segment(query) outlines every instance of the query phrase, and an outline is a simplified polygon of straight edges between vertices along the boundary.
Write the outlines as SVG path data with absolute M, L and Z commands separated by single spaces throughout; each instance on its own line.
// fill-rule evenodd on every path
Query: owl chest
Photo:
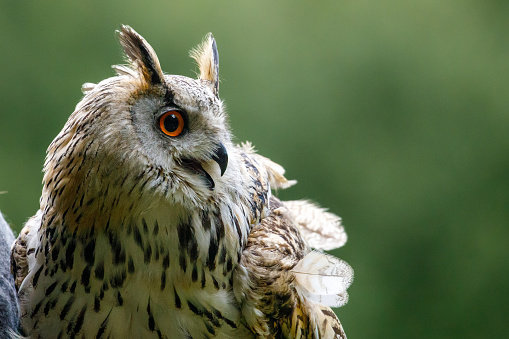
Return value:
M 47 253 L 47 257 L 55 260 L 42 260 L 40 270 L 26 314 L 35 316 L 25 317 L 25 322 L 31 322 L 30 327 L 42 333 L 51 333 L 56 337 L 62 333 L 66 336 L 73 334 L 83 334 L 87 337 L 165 337 L 169 338 L 212 337 L 223 333 L 231 335 L 244 330 L 240 324 L 240 317 L 232 292 L 233 271 L 238 261 L 237 250 L 231 251 L 232 246 L 211 229 L 200 233 L 194 225 L 178 224 L 169 228 L 159 222 L 144 219 L 139 223 L 131 223 L 118 232 L 108 231 L 97 233 L 91 237 L 61 241 L 57 256 L 52 254 L 58 244 Z

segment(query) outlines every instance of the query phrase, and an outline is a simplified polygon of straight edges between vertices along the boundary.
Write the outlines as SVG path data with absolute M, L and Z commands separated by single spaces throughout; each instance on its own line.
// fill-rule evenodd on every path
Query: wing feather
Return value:
M 34 266 L 36 253 L 35 248 L 38 241 L 37 233 L 41 224 L 41 220 L 42 212 L 39 210 L 37 214 L 28 220 L 12 247 L 11 256 L 11 272 L 14 278 L 16 289 L 19 291 L 22 284 L 25 279 L 30 272 L 30 269 Z
M 310 202 L 302 200 L 296 201 L 287 201 L 283 202 L 290 212 L 291 217 L 296 223 L 302 235 L 312 248 L 323 250 L 332 250 L 343 246 L 347 240 L 347 235 L 341 223 L 341 218 Z
M 269 182 L 272 189 L 284 189 L 293 186 L 298 182 L 295 180 L 289 180 L 284 176 L 285 170 L 282 166 L 274 162 L 267 158 L 257 154 L 250 142 L 244 142 L 241 146 L 245 152 L 251 154 L 249 155 L 262 165 L 267 170 Z
M 303 239 L 298 227 L 285 206 L 277 198 L 272 197 L 270 203 L 270 214 L 252 229 L 234 280 L 234 292 L 241 306 L 243 315 L 249 328 L 260 338 L 285 338 L 318 339 L 323 338 L 346 339 L 341 324 L 332 310 L 327 305 L 339 306 L 345 304 L 348 297 L 346 290 L 353 280 L 353 270 L 343 261 L 322 253 L 312 251 Z
M 310 294 L 327 295 L 338 294 L 346 291 L 353 281 L 353 268 L 344 261 L 330 255 L 323 253 L 312 251 L 303 258 L 292 270 L 295 275 L 298 285 L 305 288 Z

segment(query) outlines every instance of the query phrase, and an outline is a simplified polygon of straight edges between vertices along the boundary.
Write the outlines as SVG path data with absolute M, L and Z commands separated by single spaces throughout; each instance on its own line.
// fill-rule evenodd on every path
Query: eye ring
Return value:
M 174 110 L 172 110 L 164 113 L 159 119 L 159 127 L 163 133 L 169 136 L 174 137 L 181 135 L 183 131 L 186 123 L 182 113 Z

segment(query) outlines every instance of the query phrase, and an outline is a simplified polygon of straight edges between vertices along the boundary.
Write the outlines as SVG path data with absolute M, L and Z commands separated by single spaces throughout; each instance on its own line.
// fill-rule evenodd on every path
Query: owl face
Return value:
M 123 26 L 118 36 L 130 62 L 130 66 L 115 66 L 118 76 L 104 80 L 96 85 L 89 84 L 84 87 L 85 97 L 78 105 L 61 132 L 49 147 L 45 170 L 45 180 L 50 182 L 60 169 L 64 170 L 67 182 L 80 187 L 86 185 L 90 194 L 115 186 L 129 192 L 136 191 L 141 197 L 145 191 L 179 203 L 205 204 L 213 195 L 220 199 L 222 195 L 235 190 L 237 162 L 229 155 L 234 151 L 222 103 L 218 96 L 218 55 L 214 39 L 210 34 L 192 55 L 199 63 L 201 74 L 199 80 L 176 75 L 164 75 L 156 55 L 152 48 L 144 39 L 128 26 Z
M 231 146 L 230 134 L 227 128 L 222 103 L 207 85 L 198 80 L 181 76 L 167 75 L 164 78 L 165 83 L 159 90 L 143 93 L 136 97 L 129 111 L 128 117 L 132 120 L 132 125 L 136 138 L 133 142 L 148 161 L 154 166 L 184 177 L 186 182 L 190 181 L 211 191 L 216 189 L 216 181 L 220 181 L 227 167 L 228 159 L 227 149 Z

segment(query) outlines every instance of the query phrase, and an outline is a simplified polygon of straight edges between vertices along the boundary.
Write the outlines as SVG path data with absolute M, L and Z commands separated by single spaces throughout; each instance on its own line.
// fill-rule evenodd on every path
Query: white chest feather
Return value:
M 36 333 L 46 333 L 52 338 L 80 336 L 89 337 L 119 337 L 168 338 L 230 337 L 237 336 L 247 330 L 240 324 L 240 313 L 232 292 L 233 272 L 238 262 L 243 230 L 247 233 L 247 217 L 239 218 L 244 213 L 228 209 L 219 211 L 201 211 L 186 215 L 166 212 L 141 216 L 135 220 L 125 219 L 123 225 L 108 225 L 109 229 L 99 230 L 81 237 L 65 232 L 50 231 L 42 233 L 41 242 L 34 245 L 30 261 L 30 274 L 21 288 L 21 294 L 26 301 L 22 305 L 24 327 Z

